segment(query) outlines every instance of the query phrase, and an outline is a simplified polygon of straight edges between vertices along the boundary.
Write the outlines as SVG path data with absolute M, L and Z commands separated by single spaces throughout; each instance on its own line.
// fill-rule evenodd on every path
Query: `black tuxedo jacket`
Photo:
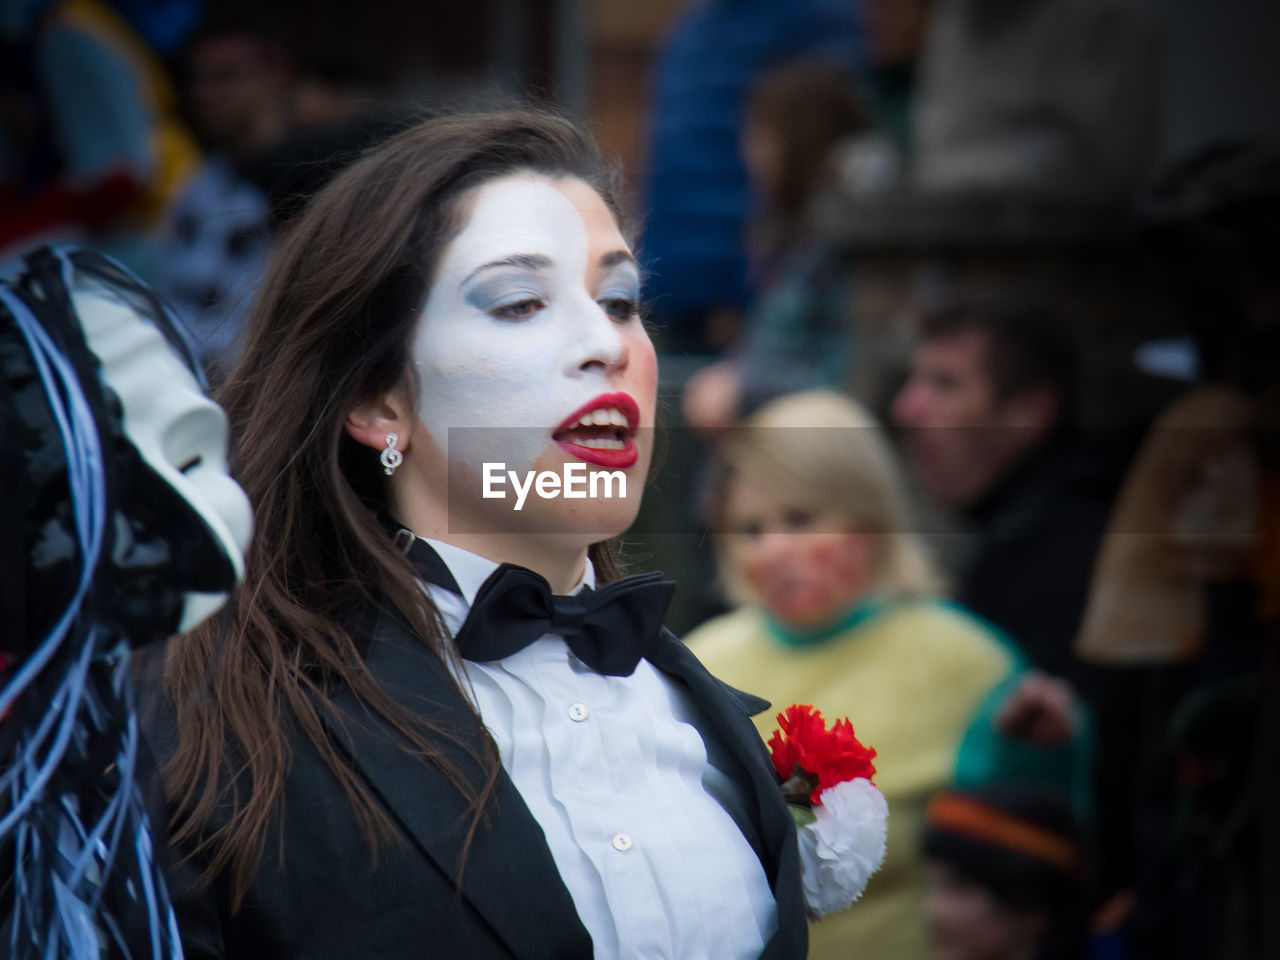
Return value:
M 375 863 L 343 790 L 308 741 L 295 736 L 282 822 L 269 836 L 258 872 L 242 909 L 232 917 L 224 883 L 198 890 L 192 882 L 198 860 L 176 872 L 174 898 L 188 958 L 363 960 L 434 957 L 566 960 L 591 957 L 593 944 L 559 875 L 541 829 L 506 773 L 502 773 L 487 825 L 480 826 L 462 869 L 458 867 L 469 818 L 464 798 L 434 766 L 412 759 L 388 726 L 371 718 L 346 690 L 334 698 L 352 722 L 333 723 L 330 733 L 401 832 L 399 842 L 381 844 Z M 740 788 L 738 809 L 730 811 L 757 852 L 777 900 L 779 927 L 761 956 L 777 960 L 805 957 L 807 940 L 795 830 L 767 752 L 749 717 L 769 704 L 715 680 L 676 637 L 665 631 L 648 660 L 685 689 L 703 714 L 699 732 Z M 372 675 L 401 705 L 450 728 L 479 756 L 484 735 L 445 666 L 393 615 L 378 620 L 365 660 Z M 465 749 L 453 749 L 449 759 L 479 784 L 480 766 Z M 172 749 L 174 729 L 161 729 L 159 750 Z

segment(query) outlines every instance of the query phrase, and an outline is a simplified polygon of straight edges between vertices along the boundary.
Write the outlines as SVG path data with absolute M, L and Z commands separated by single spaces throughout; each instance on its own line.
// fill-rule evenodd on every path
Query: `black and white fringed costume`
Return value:
M 163 826 L 150 821 L 152 767 L 142 745 L 128 670 L 129 650 L 187 628 L 217 606 L 242 576 L 249 512 L 242 493 L 225 475 L 226 417 L 204 394 L 204 379 L 179 325 L 153 292 L 117 262 L 89 250 L 42 248 L 26 258 L 26 271 L 16 282 L 0 285 L 0 484 L 0 732 L 0 954 L 16 958 L 179 958 L 182 951 L 163 876 Z M 174 425 L 174 418 L 199 408 L 204 423 Z

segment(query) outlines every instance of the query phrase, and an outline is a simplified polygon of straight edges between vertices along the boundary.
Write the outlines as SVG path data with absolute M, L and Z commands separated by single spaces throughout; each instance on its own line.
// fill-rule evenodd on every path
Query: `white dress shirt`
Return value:
M 722 960 L 757 957 L 777 926 L 776 905 L 761 862 L 728 812 L 736 786 L 709 762 L 703 739 L 691 721 L 698 713 L 681 689 L 644 659 L 629 678 L 597 674 L 571 653 L 560 634 L 547 634 L 510 658 L 487 663 L 464 661 L 466 686 L 499 749 L 502 764 L 543 831 L 560 874 L 591 937 L 597 958 L 664 958 Z M 463 595 L 435 585 L 427 586 L 451 633 L 456 634 L 478 590 L 498 564 L 449 544 L 427 539 L 451 571 Z M 594 570 L 588 558 L 583 580 L 573 592 L 594 584 Z

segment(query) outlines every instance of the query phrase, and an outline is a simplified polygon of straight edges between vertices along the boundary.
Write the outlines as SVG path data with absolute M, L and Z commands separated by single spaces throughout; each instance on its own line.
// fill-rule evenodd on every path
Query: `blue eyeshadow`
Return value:
M 464 294 L 464 301 L 474 308 L 486 312 L 505 305 L 519 302 L 526 299 L 544 299 L 547 295 L 544 287 L 525 275 L 501 275 L 478 284 Z

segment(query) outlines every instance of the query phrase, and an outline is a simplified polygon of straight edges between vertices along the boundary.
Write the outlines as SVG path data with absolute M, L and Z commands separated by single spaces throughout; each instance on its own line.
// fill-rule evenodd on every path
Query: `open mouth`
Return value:
M 627 393 L 611 393 L 598 396 L 566 418 L 553 434 L 554 441 L 568 452 L 585 461 L 610 468 L 627 468 L 634 464 L 638 458 L 635 436 L 639 421 L 639 410 L 634 400 Z

